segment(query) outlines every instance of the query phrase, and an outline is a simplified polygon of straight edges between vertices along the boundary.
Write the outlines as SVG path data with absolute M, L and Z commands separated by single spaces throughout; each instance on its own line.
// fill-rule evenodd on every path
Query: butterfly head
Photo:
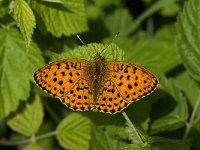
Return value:
M 102 57 L 100 52 L 97 52 L 95 55 L 94 60 L 97 61 L 104 61 L 105 59 L 106 58 Z

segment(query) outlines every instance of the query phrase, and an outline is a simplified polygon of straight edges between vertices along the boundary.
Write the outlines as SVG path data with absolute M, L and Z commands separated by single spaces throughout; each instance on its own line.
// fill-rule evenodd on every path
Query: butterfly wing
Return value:
M 112 114 L 120 111 L 127 107 L 130 103 L 131 102 L 126 101 L 126 100 L 122 95 L 117 87 L 111 79 L 109 80 L 107 80 L 104 87 L 102 92 L 99 95 L 97 103 L 95 105 L 96 109 L 101 112 L 111 113 Z
M 98 101 L 98 109 L 103 112 L 114 113 L 118 112 L 122 110 L 128 106 L 131 103 L 140 99 L 153 91 L 154 91 L 158 84 L 158 81 L 156 77 L 142 68 L 136 65 L 132 65 L 128 63 L 120 62 L 107 62 L 109 73 L 110 71 L 109 79 L 104 83 L 106 83 L 103 89 L 102 93 L 100 93 Z
M 88 80 L 86 75 L 84 71 L 86 70 L 88 61 L 84 60 L 76 59 L 69 60 L 64 60 L 51 63 L 39 69 L 35 72 L 33 76 L 35 81 L 38 86 L 48 93 L 61 99 L 63 103 L 71 109 L 76 110 L 89 110 L 95 108 L 101 112 L 114 113 L 121 111 L 134 101 L 138 100 L 150 93 L 157 87 L 158 81 L 155 76 L 138 66 L 122 62 L 107 62 L 108 69 L 109 75 L 103 85 L 104 85 L 103 90 L 99 94 L 98 99 L 96 103 L 93 102 L 93 97 L 88 84 Z
M 84 103 L 86 100 L 89 104 L 92 100 L 92 98 L 87 85 L 86 79 L 84 79 L 84 72 L 87 62 L 86 60 L 74 59 L 65 59 L 67 60 L 63 60 L 51 63 L 37 70 L 33 75 L 33 77 L 37 85 L 43 90 L 52 95 L 57 97 L 62 100 L 62 102 L 72 109 L 76 109 L 75 108 L 83 110 L 83 109 L 80 105 L 80 109 L 79 107 L 79 103 Z M 85 104 L 87 105 L 84 105 L 86 110 L 88 110 L 90 105 L 86 103 Z M 81 102 L 80 98 L 80 94 L 82 98 L 83 97 L 84 101 Z M 82 89 L 83 87 L 83 90 L 79 90 L 77 89 Z M 71 93 L 74 92 L 73 94 Z
M 93 104 L 93 100 L 91 91 L 89 89 L 88 83 L 87 79 L 80 79 L 73 87 L 70 91 L 65 94 L 63 98 L 62 96 L 62 102 L 71 109 L 74 110 L 76 110 L 83 111 L 92 109 L 94 105 Z

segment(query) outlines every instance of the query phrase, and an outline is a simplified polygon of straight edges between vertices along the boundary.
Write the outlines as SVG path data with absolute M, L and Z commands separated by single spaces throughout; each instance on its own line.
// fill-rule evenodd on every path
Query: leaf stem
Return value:
M 35 138 L 37 140 L 43 139 L 48 137 L 56 135 L 57 131 L 55 130 L 56 131 L 51 131 L 51 132 L 40 135 Z
M 29 143 L 31 140 L 31 138 L 28 139 L 16 141 L 8 141 L 4 139 L 1 139 L 0 141 L 0 145 L 5 145 L 9 146 L 18 145 Z
M 194 119 L 197 113 L 197 111 L 200 105 L 200 93 L 199 95 L 196 102 L 193 110 L 190 118 L 189 122 L 186 123 L 186 129 L 183 136 L 183 140 L 186 140 L 192 127 Z
M 56 134 L 56 131 L 52 131 L 48 133 L 47 133 L 37 136 L 33 136 L 30 138 L 22 140 L 14 141 L 8 141 L 5 139 L 1 139 L 0 141 L 0 145 L 5 145 L 10 146 L 17 145 L 26 144 L 32 142 L 34 142 L 38 140 L 46 138 L 52 136 Z
M 154 36 L 154 22 L 153 17 L 149 17 L 147 20 L 147 32 L 150 39 L 152 39 Z
M 125 112 L 123 111 L 122 113 L 124 117 L 127 122 L 128 125 L 130 129 L 132 129 L 133 132 L 136 136 L 141 146 L 143 147 L 145 144 L 142 139 L 134 124 L 132 121 L 131 123 L 131 121 Z

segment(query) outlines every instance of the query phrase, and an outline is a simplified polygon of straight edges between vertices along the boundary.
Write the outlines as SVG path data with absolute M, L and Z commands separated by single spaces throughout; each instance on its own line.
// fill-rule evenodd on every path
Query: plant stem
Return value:
M 124 117 L 127 122 L 128 125 L 130 129 L 132 129 L 133 132 L 136 136 L 141 146 L 143 147 L 145 144 L 142 139 L 137 130 L 133 122 L 131 122 L 131 121 L 125 112 L 123 111 L 122 113 Z
M 52 131 L 52 132 L 47 133 L 34 137 L 29 138 L 27 139 L 15 141 L 8 141 L 4 139 L 1 139 L 0 141 L 0 145 L 5 145 L 9 146 L 18 145 L 29 143 L 33 141 L 34 138 L 34 141 L 46 138 L 52 136 L 56 134 L 56 131 Z
M 31 140 L 31 138 L 28 139 L 16 141 L 8 141 L 4 139 L 1 139 L 0 141 L 0 145 L 5 145 L 9 146 L 18 145 L 29 143 Z
M 147 32 L 150 39 L 152 39 L 154 36 L 154 21 L 152 17 L 149 17 L 147 20 Z
M 186 123 L 186 128 L 185 132 L 183 136 L 183 140 L 186 140 L 192 127 L 194 119 L 196 115 L 198 109 L 200 105 L 200 95 L 199 95 L 194 107 L 193 111 L 190 118 L 189 122 Z
M 52 136 L 56 135 L 57 131 L 53 131 L 51 132 L 37 136 L 35 139 L 38 140 L 46 138 Z

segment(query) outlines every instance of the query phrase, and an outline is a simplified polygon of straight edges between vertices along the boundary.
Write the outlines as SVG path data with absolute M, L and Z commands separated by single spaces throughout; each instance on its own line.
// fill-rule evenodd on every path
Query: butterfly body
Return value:
M 57 97 L 68 107 L 73 110 L 80 110 L 80 111 L 96 109 L 101 112 L 104 112 L 113 114 L 121 111 L 134 101 L 138 100 L 154 91 L 158 84 L 156 77 L 144 69 L 136 65 L 132 65 L 128 63 L 124 62 L 118 62 L 106 61 L 98 52 L 92 61 L 89 61 L 81 59 L 67 59 L 51 63 L 39 69 L 35 72 L 33 76 L 36 83 L 41 89 L 52 95 Z
M 109 69 L 105 60 L 100 54 L 101 53 L 97 53 L 94 58 L 93 62 L 88 62 L 85 68 L 86 72 L 85 78 L 87 78 L 89 86 L 89 89 L 92 93 L 92 95 L 94 103 L 96 103 L 98 99 L 100 91 L 101 93 L 102 91 L 104 83 L 105 85 L 106 79 L 109 75 Z

